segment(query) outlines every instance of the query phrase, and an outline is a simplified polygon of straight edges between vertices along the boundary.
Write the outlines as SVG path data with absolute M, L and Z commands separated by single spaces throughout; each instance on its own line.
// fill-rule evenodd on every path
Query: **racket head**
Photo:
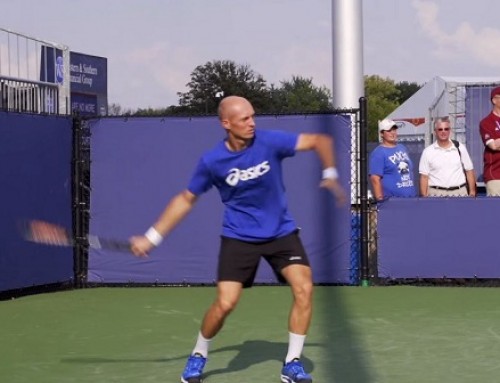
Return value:
M 20 232 L 24 239 L 31 242 L 55 246 L 72 246 L 73 242 L 71 234 L 67 229 L 62 226 L 42 220 L 24 220 L 19 223 Z
M 76 241 L 69 230 L 62 226 L 49 222 L 41 220 L 33 220 L 28 220 L 20 221 L 19 226 L 21 234 L 25 240 L 36 243 L 54 246 L 73 246 L 78 243 L 96 249 L 102 249 L 126 253 L 132 253 L 131 244 L 128 240 L 120 240 L 105 238 L 94 235 L 88 235 L 83 238 L 80 243 Z

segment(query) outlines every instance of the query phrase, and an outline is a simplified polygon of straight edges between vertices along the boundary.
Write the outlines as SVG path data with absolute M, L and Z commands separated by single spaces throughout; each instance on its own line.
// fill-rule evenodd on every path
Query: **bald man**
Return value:
M 218 189 L 225 207 L 218 264 L 217 287 L 217 296 L 206 312 L 202 322 L 197 341 L 181 376 L 181 383 L 202 383 L 204 369 L 208 354 L 210 342 L 221 329 L 227 317 L 237 305 L 243 289 L 252 286 L 261 256 L 269 263 L 279 280 L 290 284 L 293 300 L 288 322 L 289 346 L 281 372 L 281 381 L 287 383 L 312 383 L 312 377 L 306 373 L 300 360 L 306 335 L 311 321 L 313 285 L 311 268 L 299 236 L 298 227 L 288 211 L 282 176 L 281 162 L 284 158 L 293 156 L 298 151 L 315 150 L 323 166 L 323 175 L 320 186 L 330 190 L 339 202 L 345 201 L 345 194 L 337 179 L 332 137 L 322 134 L 298 134 L 279 131 L 257 130 L 255 124 L 255 112 L 250 102 L 243 97 L 229 96 L 221 101 L 218 111 L 220 122 L 227 134 L 226 138 L 200 158 L 187 189 L 172 198 L 159 218 L 144 235 L 130 238 L 133 254 L 142 257 L 154 249 L 191 210 L 199 196 L 214 186 Z

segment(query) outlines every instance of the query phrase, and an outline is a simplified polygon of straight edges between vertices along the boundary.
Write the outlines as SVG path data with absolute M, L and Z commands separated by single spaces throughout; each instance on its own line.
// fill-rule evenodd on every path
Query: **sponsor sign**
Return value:
M 103 95 L 107 95 L 107 58 L 92 56 L 74 52 L 70 52 L 70 86 L 71 92 Z
M 94 116 L 98 114 L 97 96 L 93 95 L 89 95 L 74 93 L 72 93 L 71 100 L 71 109 L 72 113 L 79 114 L 83 116 Z

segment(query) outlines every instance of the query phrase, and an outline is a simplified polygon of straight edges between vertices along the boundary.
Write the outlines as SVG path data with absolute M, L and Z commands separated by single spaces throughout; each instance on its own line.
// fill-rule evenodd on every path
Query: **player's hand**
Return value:
M 140 257 L 147 257 L 149 253 L 154 247 L 154 245 L 144 236 L 135 236 L 130 238 L 131 250 L 134 255 Z
M 332 179 L 326 178 L 321 181 L 320 186 L 321 187 L 327 189 L 333 194 L 336 199 L 336 202 L 338 206 L 344 205 L 346 203 L 347 199 L 346 194 L 343 188 L 339 182 L 338 183 L 338 179 Z

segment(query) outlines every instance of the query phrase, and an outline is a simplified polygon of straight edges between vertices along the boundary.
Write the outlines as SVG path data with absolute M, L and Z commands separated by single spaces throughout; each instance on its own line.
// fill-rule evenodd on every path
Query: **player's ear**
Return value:
M 221 124 L 223 128 L 227 131 L 231 130 L 230 129 L 230 127 L 229 120 L 225 119 L 221 119 Z

